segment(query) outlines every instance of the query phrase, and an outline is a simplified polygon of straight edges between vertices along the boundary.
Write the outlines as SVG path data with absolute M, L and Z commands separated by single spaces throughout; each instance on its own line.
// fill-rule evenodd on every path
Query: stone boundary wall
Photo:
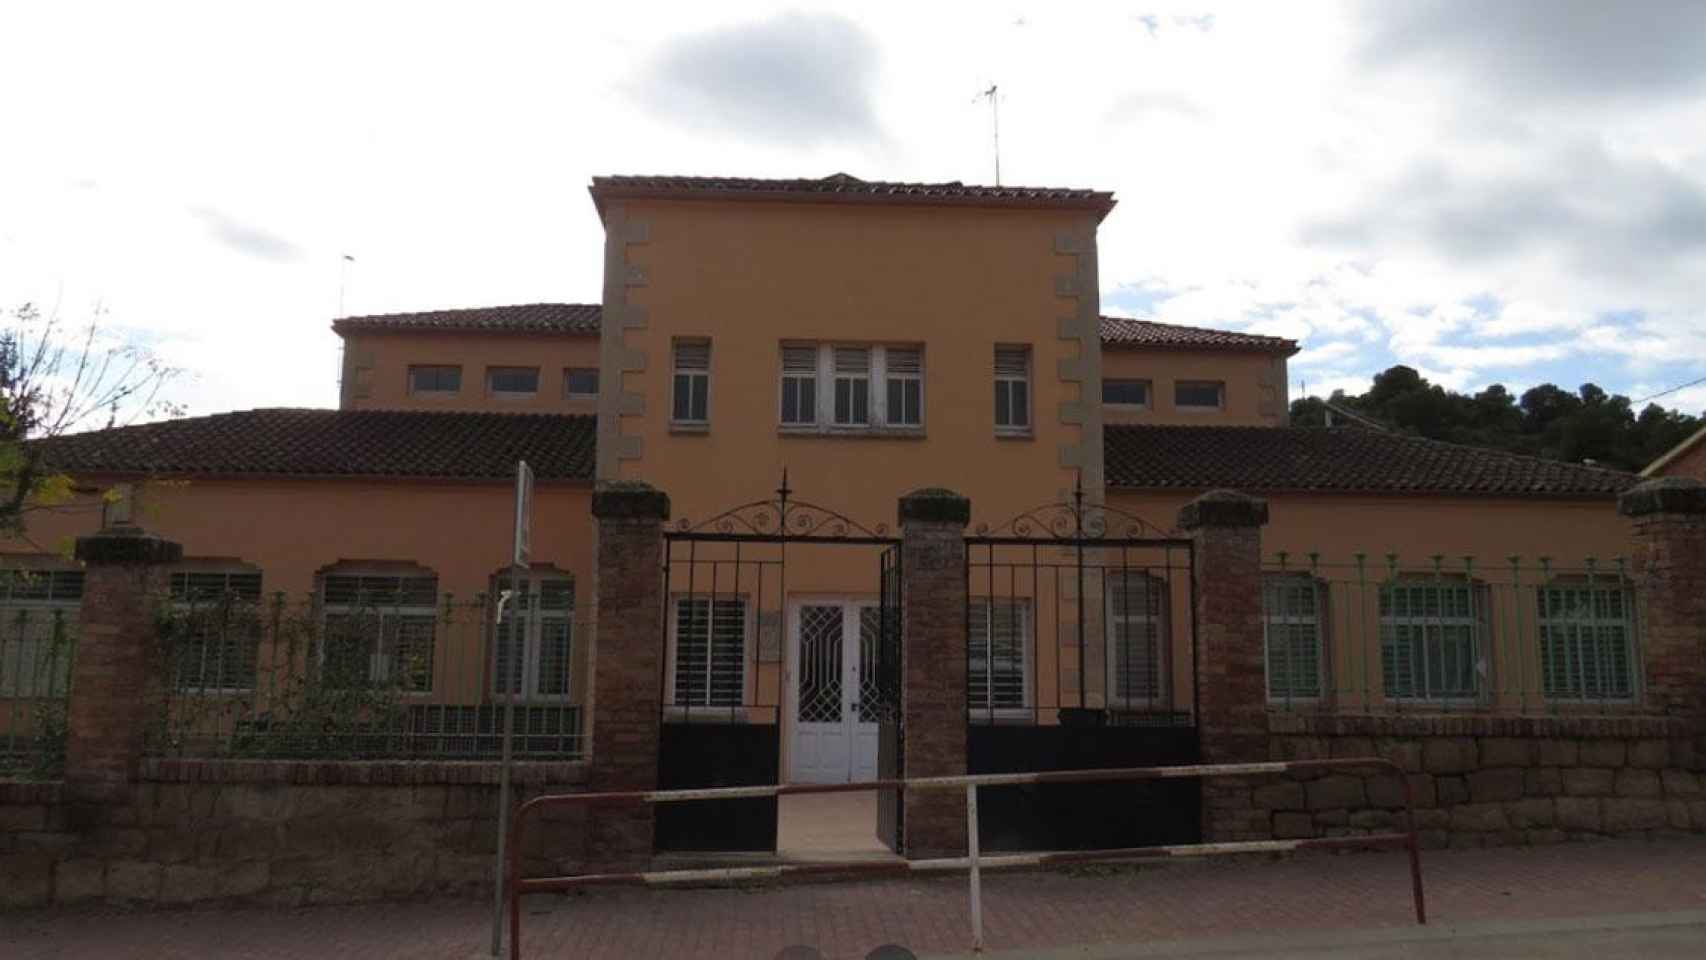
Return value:
M 406 897 L 490 895 L 494 866 L 499 765 L 484 763 L 318 762 L 150 760 L 121 804 L 77 805 L 58 782 L 0 782 L 0 909 L 91 902 L 157 904 L 235 901 L 285 905 L 365 901 Z M 530 821 L 522 870 L 536 874 L 573 871 L 585 861 L 585 814 L 579 810 L 560 810 Z M 515 798 L 584 789 L 584 764 L 518 762 L 514 767 Z
M 1414 797 L 1420 840 L 1429 848 L 1540 844 L 1601 837 L 1657 837 L 1673 832 L 1706 832 L 1706 742 L 1698 725 L 1669 717 L 1561 716 L 1542 717 L 1436 716 L 1335 717 L 1271 714 L 1270 756 L 1274 761 L 1373 756 L 1392 759 L 1404 770 Z M 1403 784 L 1395 774 L 1379 771 L 1230 780 L 1212 797 L 1207 815 L 1224 831 L 1221 839 L 1281 839 L 1350 835 L 1403 829 Z

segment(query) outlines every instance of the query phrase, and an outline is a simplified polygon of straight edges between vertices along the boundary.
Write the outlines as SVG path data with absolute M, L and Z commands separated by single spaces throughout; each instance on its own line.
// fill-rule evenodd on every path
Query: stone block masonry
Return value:
M 139 780 L 128 785 L 124 798 L 97 806 L 79 804 L 60 783 L 0 783 L 0 909 L 96 902 L 170 905 L 214 901 L 293 905 L 435 896 L 489 896 L 496 848 L 497 766 L 489 763 L 177 761 L 143 761 Z M 584 812 L 563 809 L 531 823 L 523 850 L 523 869 L 538 873 L 567 873 L 585 866 Z M 519 762 L 516 766 L 517 798 L 583 789 L 584 764 Z
M 1340 717 L 1272 714 L 1270 760 L 1363 756 L 1389 757 L 1401 766 L 1413 797 L 1422 842 L 1430 848 L 1538 844 L 1604 837 L 1660 837 L 1671 833 L 1706 832 L 1706 755 L 1698 728 L 1690 721 L 1659 717 L 1517 717 L 1449 716 Z M 1221 808 L 1240 815 L 1254 837 L 1345 836 L 1403 828 L 1404 783 L 1388 771 L 1351 775 L 1336 773 L 1319 777 L 1265 778 L 1218 793 Z

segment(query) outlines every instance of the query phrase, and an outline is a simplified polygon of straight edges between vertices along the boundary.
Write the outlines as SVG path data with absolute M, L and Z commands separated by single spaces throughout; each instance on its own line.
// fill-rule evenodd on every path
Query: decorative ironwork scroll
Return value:
M 1081 474 L 1076 481 L 1071 501 L 1050 503 L 1024 510 L 998 526 L 980 522 L 973 529 L 975 536 L 982 537 L 1048 538 L 1059 540 L 1080 540 L 1176 538 L 1181 535 L 1176 531 L 1158 528 L 1140 516 L 1104 504 L 1086 503 Z
M 791 541 L 883 540 L 891 536 L 888 525 L 883 523 L 867 526 L 831 509 L 793 498 L 785 468 L 775 498 L 742 504 L 698 523 L 683 517 L 676 522 L 674 532 L 685 534 L 706 534 L 732 536 L 749 536 Z

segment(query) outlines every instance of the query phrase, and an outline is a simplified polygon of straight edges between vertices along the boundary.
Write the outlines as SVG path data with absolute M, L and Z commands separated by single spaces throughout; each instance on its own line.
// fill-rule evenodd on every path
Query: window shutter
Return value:
M 889 374 L 900 375 L 917 375 L 921 373 L 922 365 L 922 357 L 921 350 L 914 348 L 888 348 L 886 352 L 886 369 Z
M 783 372 L 788 375 L 811 376 L 816 375 L 817 365 L 817 351 L 815 347 L 805 346 L 791 346 L 783 348 Z
M 870 356 L 868 348 L 836 347 L 834 351 L 834 369 L 837 374 L 867 374 L 870 369 Z
M 1028 375 L 1029 349 L 1022 347 L 1009 347 L 997 346 L 995 350 L 995 372 L 998 377 L 1024 377 Z
M 674 344 L 675 369 L 679 371 L 705 371 L 709 369 L 710 344 L 705 342 L 686 342 Z

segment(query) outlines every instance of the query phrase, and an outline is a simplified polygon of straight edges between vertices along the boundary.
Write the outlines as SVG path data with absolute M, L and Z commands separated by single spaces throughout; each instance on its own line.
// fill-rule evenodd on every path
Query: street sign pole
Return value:
M 502 691 L 504 714 L 497 823 L 496 860 L 494 870 L 494 904 L 491 943 L 491 957 L 500 957 L 502 949 L 506 870 L 506 846 L 511 804 L 511 773 L 515 700 L 525 676 L 525 639 L 526 622 L 512 622 L 510 633 L 510 662 L 521 669 L 512 669 L 511 676 L 499 676 L 499 686 Z M 510 588 L 501 593 L 497 605 L 493 636 L 494 645 L 498 640 L 506 606 L 522 596 L 520 579 L 530 562 L 530 533 L 534 480 L 533 472 L 525 461 L 518 461 L 516 476 L 512 561 L 510 571 Z

